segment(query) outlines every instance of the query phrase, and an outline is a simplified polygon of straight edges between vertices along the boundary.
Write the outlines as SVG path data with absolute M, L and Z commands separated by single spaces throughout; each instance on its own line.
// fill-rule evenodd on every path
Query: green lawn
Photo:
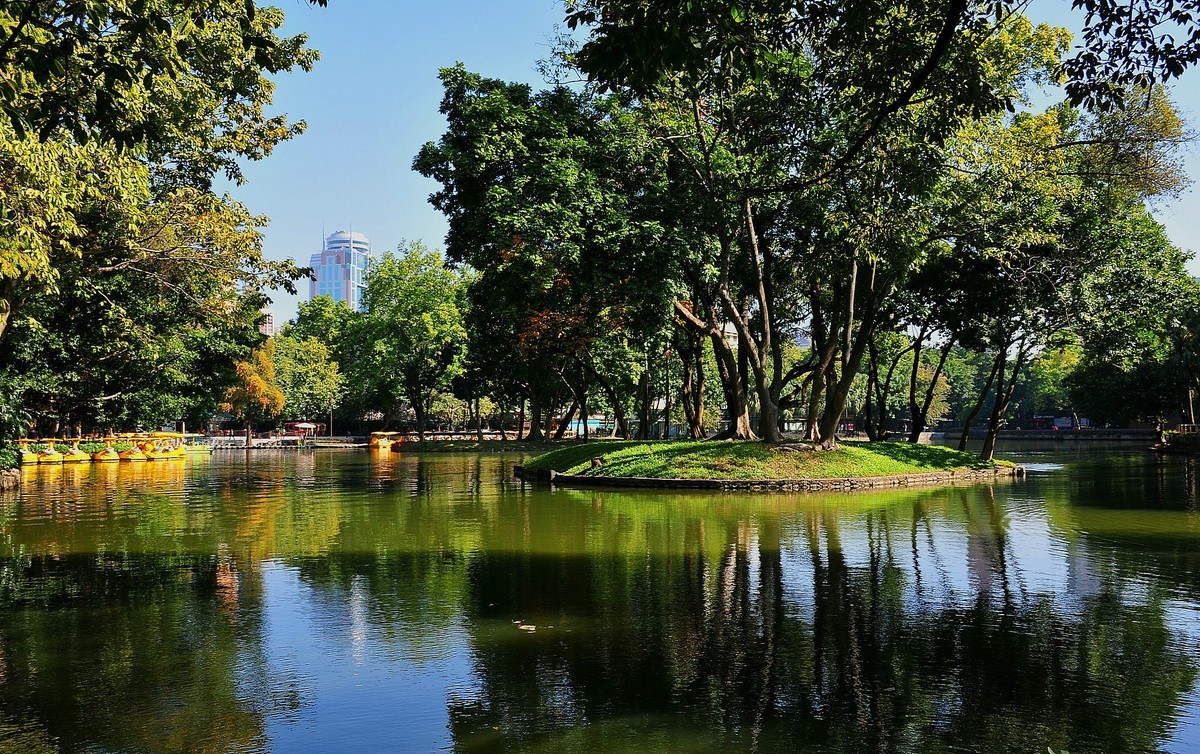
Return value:
M 860 477 L 929 472 L 942 470 L 992 468 L 998 464 L 982 461 L 975 455 L 939 446 L 889 442 L 848 442 L 831 451 L 821 451 L 800 443 L 773 446 L 754 441 L 715 442 L 711 441 L 601 441 L 556 449 L 526 463 L 528 469 L 551 469 L 558 472 L 578 475 L 694 479 L 722 479 L 783 480 Z M 591 466 L 592 457 L 603 457 L 604 465 L 595 469 Z

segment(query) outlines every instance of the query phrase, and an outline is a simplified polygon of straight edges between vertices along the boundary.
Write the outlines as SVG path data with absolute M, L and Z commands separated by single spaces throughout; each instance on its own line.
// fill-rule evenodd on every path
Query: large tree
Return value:
M 395 419 L 403 402 L 414 412 L 417 432 L 423 437 L 428 416 L 435 399 L 450 390 L 452 380 L 462 372 L 467 335 L 464 325 L 466 280 L 462 273 L 448 266 L 440 254 L 415 241 L 401 247 L 400 256 L 388 253 L 369 271 L 364 299 L 364 315 L 358 330 L 359 346 L 353 369 L 353 379 L 370 383 L 387 420 Z
M 279 37 L 282 12 L 232 0 L 201 4 L 163 1 L 134 3 L 33 2 L 0 6 L 0 16 L 14 23 L 1 27 L 0 66 L 9 85 L 2 98 L 10 117 L 0 121 L 0 199 L 5 209 L 0 227 L 0 336 L 5 366 L 23 382 L 23 399 L 44 415 L 102 422 L 160 421 L 209 410 L 233 372 L 231 365 L 260 339 L 253 326 L 270 287 L 290 288 L 299 271 L 294 265 L 264 259 L 259 231 L 265 220 L 211 189 L 217 174 L 241 181 L 239 161 L 267 156 L 275 144 L 299 133 L 304 125 L 266 112 L 273 90 L 270 74 L 310 66 L 316 57 L 301 37 Z
M 528 86 L 484 78 L 459 66 L 441 71 L 445 92 L 441 109 L 450 125 L 440 141 L 425 145 L 413 163 L 415 168 L 443 185 L 429 200 L 450 218 L 446 252 L 452 259 L 469 264 L 480 273 L 471 288 L 476 370 L 532 406 L 531 438 L 540 439 L 544 411 L 548 427 L 555 403 L 570 402 L 585 410 L 589 388 L 605 395 L 618 415 L 623 411 L 631 382 L 638 382 L 644 348 L 665 322 L 673 287 L 673 250 L 679 246 L 667 226 L 645 206 L 661 193 L 662 150 L 648 135 L 641 120 L 619 98 L 597 98 L 561 87 L 535 93 Z M 639 353 L 631 359 L 606 358 L 632 350 Z
M 247 360 L 236 362 L 237 380 L 226 391 L 220 408 L 245 421 L 248 441 L 253 423 L 275 419 L 284 409 L 285 397 L 276 379 L 275 356 L 275 342 L 269 339 L 260 347 L 255 349 Z
M 872 333 L 911 269 L 942 242 L 933 205 L 946 169 L 945 144 L 970 122 L 1018 103 L 1027 84 L 1046 80 L 1065 42 L 1061 33 L 1012 16 L 961 23 L 961 8 L 912 3 L 856 5 L 793 24 L 794 17 L 814 10 L 776 3 L 753 3 L 732 12 L 699 2 L 668 20 L 663 6 L 615 2 L 582 8 L 573 19 L 591 24 L 592 35 L 573 59 L 601 84 L 635 94 L 682 167 L 673 177 L 671 195 L 687 197 L 689 204 L 671 218 L 700 240 L 690 296 L 675 305 L 680 319 L 712 339 L 734 412 L 735 436 L 751 436 L 742 396 L 750 382 L 760 415 L 758 431 L 767 441 L 779 439 L 779 413 L 794 405 L 797 379 L 806 379 L 812 439 L 830 448 Z M 784 345 L 807 329 L 815 349 L 811 359 L 785 367 Z M 892 71 L 913 69 L 913 61 L 924 61 L 909 80 L 897 85 Z M 737 334 L 737 349 L 725 343 L 730 328 Z M 680 34 L 697 41 L 684 50 Z M 657 55 L 647 52 L 652 43 L 663 45 Z
M 288 333 L 274 338 L 274 360 L 277 383 L 285 399 L 283 410 L 285 416 L 304 419 L 320 418 L 332 412 L 340 398 L 344 383 L 344 379 L 328 348 L 321 341 L 314 338 L 297 338 Z

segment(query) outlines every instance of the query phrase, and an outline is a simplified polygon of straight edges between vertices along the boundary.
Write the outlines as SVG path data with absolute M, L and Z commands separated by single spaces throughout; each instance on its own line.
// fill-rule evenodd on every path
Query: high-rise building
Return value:
M 362 306 L 362 294 L 365 289 L 365 277 L 371 252 L 369 239 L 362 234 L 348 231 L 337 231 L 326 238 L 323 250 L 311 256 L 309 266 L 314 270 L 315 280 L 310 282 L 310 300 L 317 295 L 327 295 L 338 301 L 344 301 L 352 310 L 360 310 Z
M 261 312 L 262 318 L 259 325 L 259 332 L 271 338 L 276 334 L 273 312 L 269 309 L 265 308 Z

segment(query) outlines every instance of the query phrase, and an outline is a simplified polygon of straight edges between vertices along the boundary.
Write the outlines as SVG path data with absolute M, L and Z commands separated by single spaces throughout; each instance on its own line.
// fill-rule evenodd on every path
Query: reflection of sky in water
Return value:
M 450 746 L 445 696 L 447 688 L 467 686 L 472 678 L 466 636 L 459 630 L 430 637 L 437 643 L 438 655 L 415 662 L 405 656 L 404 646 L 390 647 L 378 627 L 367 625 L 360 586 L 334 599 L 314 596 L 310 587 L 302 583 L 296 570 L 275 562 L 265 564 L 267 652 L 273 674 L 296 679 L 304 703 L 298 713 L 274 719 L 268 729 L 273 749 L 282 752 L 381 751 L 429 751 Z
M 1063 464 L 1048 462 L 1040 462 L 1028 461 L 1023 463 L 1028 474 L 1035 474 L 1059 471 L 1063 468 Z

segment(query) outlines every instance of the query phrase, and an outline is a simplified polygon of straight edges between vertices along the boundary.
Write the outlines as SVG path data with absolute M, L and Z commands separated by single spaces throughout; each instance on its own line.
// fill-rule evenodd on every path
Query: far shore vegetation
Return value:
M 945 447 L 898 442 L 842 443 L 834 450 L 821 450 L 811 445 L 798 443 L 771 445 L 753 441 L 606 441 L 560 448 L 530 460 L 524 467 L 533 470 L 553 470 L 560 473 L 601 477 L 634 477 L 672 479 L 706 479 L 729 480 L 761 479 L 784 480 L 850 478 L 992 468 L 1004 463 L 980 459 L 977 455 Z M 602 464 L 593 466 L 592 458 L 602 458 Z
M 278 332 L 264 324 L 270 297 L 305 286 L 313 271 L 263 252 L 265 218 L 224 192 L 221 181 L 245 182 L 244 166 L 304 132 L 303 113 L 275 113 L 274 86 L 312 68 L 319 56 L 303 34 L 287 35 L 283 11 L 240 0 L 117 2 L 0 3 L 0 406 L 0 449 L 17 439 L 95 436 L 167 425 L 251 432 L 304 423 L 326 436 L 392 430 L 515 430 L 527 443 L 567 439 L 581 422 L 623 439 L 763 440 L 763 446 L 679 454 L 679 465 L 720 457 L 757 475 L 782 462 L 779 441 L 792 432 L 832 455 L 810 463 L 833 470 L 864 448 L 838 449 L 851 424 L 870 439 L 920 441 L 924 432 L 953 425 L 990 460 L 1004 427 L 1195 423 L 1200 373 L 1200 283 L 1188 273 L 1192 253 L 1175 245 L 1153 213 L 1190 186 L 1184 158 L 1194 135 L 1167 85 L 1200 57 L 1200 43 L 1177 44 L 1161 30 L 1197 26 L 1191 14 L 1160 3 L 1083 3 L 1081 37 L 1026 16 L 1023 2 L 862 4 L 847 25 L 819 4 L 733 6 L 598 0 L 567 3 L 563 18 L 575 36 L 550 52 L 545 86 L 505 81 L 460 65 L 440 70 L 445 130 L 415 152 L 411 169 L 433 181 L 429 202 L 449 220 L 441 250 L 417 238 L 378 251 L 366 272 L 361 308 L 316 295 Z M 907 458 L 875 453 L 881 471 L 920 464 L 916 449 Z

